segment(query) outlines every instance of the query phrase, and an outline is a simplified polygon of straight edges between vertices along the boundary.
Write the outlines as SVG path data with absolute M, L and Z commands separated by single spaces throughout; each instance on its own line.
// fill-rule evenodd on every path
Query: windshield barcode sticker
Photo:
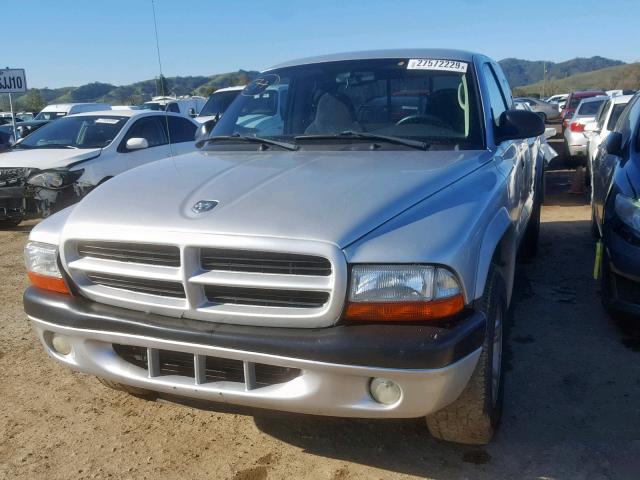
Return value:
M 449 71 L 461 73 L 466 73 L 468 64 L 465 62 L 451 60 L 433 59 L 410 59 L 407 66 L 407 69 L 446 71 Z
M 95 120 L 95 123 L 110 124 L 117 124 L 119 121 L 119 119 L 107 118 L 99 118 Z

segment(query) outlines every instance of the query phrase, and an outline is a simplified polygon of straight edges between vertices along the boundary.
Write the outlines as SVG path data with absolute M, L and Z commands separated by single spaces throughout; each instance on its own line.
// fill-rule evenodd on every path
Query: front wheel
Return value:
M 428 416 L 426 420 L 430 433 L 436 438 L 447 441 L 465 444 L 481 445 L 489 443 L 498 427 L 502 412 L 503 390 L 502 356 L 504 340 L 503 330 L 507 312 L 506 293 L 504 281 L 497 267 L 492 265 L 487 281 L 480 309 L 485 313 L 487 320 L 485 339 L 477 365 L 465 389 L 457 400 L 441 410 Z

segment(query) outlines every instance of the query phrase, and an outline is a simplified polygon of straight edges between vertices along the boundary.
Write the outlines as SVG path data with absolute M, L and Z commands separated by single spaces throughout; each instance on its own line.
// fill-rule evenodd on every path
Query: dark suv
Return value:
M 603 245 L 601 256 L 602 299 L 604 305 L 609 311 L 629 313 L 640 316 L 640 140 L 640 94 L 636 94 L 624 110 L 615 127 L 598 151 L 593 164 L 593 192 L 592 199 L 593 229 L 597 236 L 601 236 Z
M 562 128 L 562 132 L 567 127 L 578 106 L 583 99 L 607 94 L 601 90 L 585 90 L 583 91 L 578 91 L 570 93 L 566 101 L 565 107 L 561 110 Z

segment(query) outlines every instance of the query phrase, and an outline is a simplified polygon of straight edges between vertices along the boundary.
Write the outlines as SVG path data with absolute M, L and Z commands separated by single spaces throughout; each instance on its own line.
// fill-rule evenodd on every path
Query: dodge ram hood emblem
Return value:
M 192 206 L 191 210 L 197 214 L 204 213 L 213 210 L 217 206 L 219 202 L 215 200 L 200 200 Z

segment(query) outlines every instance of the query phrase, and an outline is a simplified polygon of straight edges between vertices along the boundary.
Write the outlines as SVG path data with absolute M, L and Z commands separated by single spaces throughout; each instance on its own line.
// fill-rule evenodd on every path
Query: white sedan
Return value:
M 163 112 L 132 110 L 111 111 L 89 112 L 70 116 L 51 122 L 19 141 L 10 151 L 0 154 L 0 226 L 14 225 L 27 218 L 45 216 L 77 201 L 92 189 L 116 175 L 132 168 L 160 159 L 196 150 L 194 138 L 198 123 L 181 115 Z

